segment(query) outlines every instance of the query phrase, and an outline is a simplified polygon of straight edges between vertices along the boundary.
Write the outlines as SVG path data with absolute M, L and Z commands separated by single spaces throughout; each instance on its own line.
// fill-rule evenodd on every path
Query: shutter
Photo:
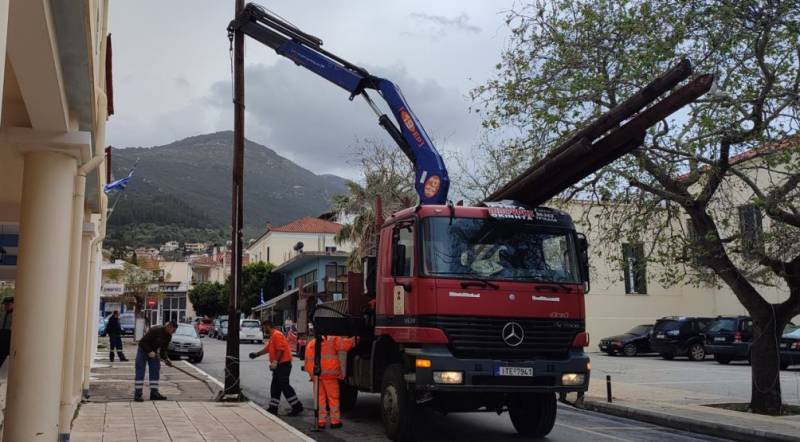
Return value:
M 623 269 L 623 273 L 625 288 L 625 293 L 629 294 L 633 292 L 633 287 L 631 287 L 630 281 L 631 281 L 629 260 L 631 253 L 631 248 L 629 244 L 623 243 L 622 245 Z
M 646 263 L 643 244 L 637 244 L 635 251 L 636 252 L 635 259 L 636 264 L 635 268 L 636 276 L 636 288 L 635 292 L 641 294 L 647 294 L 646 267 Z

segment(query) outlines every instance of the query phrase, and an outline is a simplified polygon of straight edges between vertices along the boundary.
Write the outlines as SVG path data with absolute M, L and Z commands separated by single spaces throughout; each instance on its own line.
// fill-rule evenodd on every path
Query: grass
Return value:
M 750 407 L 750 403 L 722 403 L 720 404 L 706 404 L 705 406 L 723 409 L 727 410 L 740 412 L 751 413 Z M 782 416 L 787 416 L 800 415 L 800 406 L 794 405 L 790 405 L 784 404 L 783 409 Z

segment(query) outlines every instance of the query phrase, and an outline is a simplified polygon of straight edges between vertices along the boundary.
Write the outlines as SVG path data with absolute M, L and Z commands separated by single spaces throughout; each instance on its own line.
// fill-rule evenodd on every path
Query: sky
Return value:
M 470 112 L 469 91 L 492 77 L 509 35 L 504 17 L 515 1 L 456 0 L 383 2 L 361 0 L 301 1 L 273 0 L 263 5 L 306 32 L 321 38 L 325 49 L 399 85 L 418 118 L 441 150 L 468 153 L 478 144 L 481 132 L 479 115 Z M 226 27 L 233 14 L 234 0 L 125 0 L 110 2 L 110 30 L 113 42 L 115 115 L 108 121 L 107 140 L 116 148 L 160 145 L 194 135 L 232 129 L 231 61 Z M 273 50 L 248 38 L 245 45 L 246 105 L 245 137 L 267 146 L 315 173 L 332 173 L 355 179 L 359 173 L 353 166 L 354 145 L 365 138 L 391 142 L 362 98 L 349 102 L 347 92 L 276 54 Z

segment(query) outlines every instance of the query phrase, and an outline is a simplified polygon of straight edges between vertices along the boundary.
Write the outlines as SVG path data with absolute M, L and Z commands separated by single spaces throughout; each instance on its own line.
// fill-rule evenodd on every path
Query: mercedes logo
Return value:
M 503 327 L 501 336 L 504 341 L 508 346 L 513 347 L 517 347 L 523 342 L 524 338 L 524 331 L 521 325 L 516 322 L 509 322 Z

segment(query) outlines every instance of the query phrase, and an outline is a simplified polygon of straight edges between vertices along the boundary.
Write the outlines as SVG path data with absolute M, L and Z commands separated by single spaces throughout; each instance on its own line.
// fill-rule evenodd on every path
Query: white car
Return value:
M 261 326 L 260 321 L 251 319 L 242 319 L 240 322 L 240 327 L 239 336 L 240 342 L 250 341 L 254 343 L 263 343 L 264 338 Z

